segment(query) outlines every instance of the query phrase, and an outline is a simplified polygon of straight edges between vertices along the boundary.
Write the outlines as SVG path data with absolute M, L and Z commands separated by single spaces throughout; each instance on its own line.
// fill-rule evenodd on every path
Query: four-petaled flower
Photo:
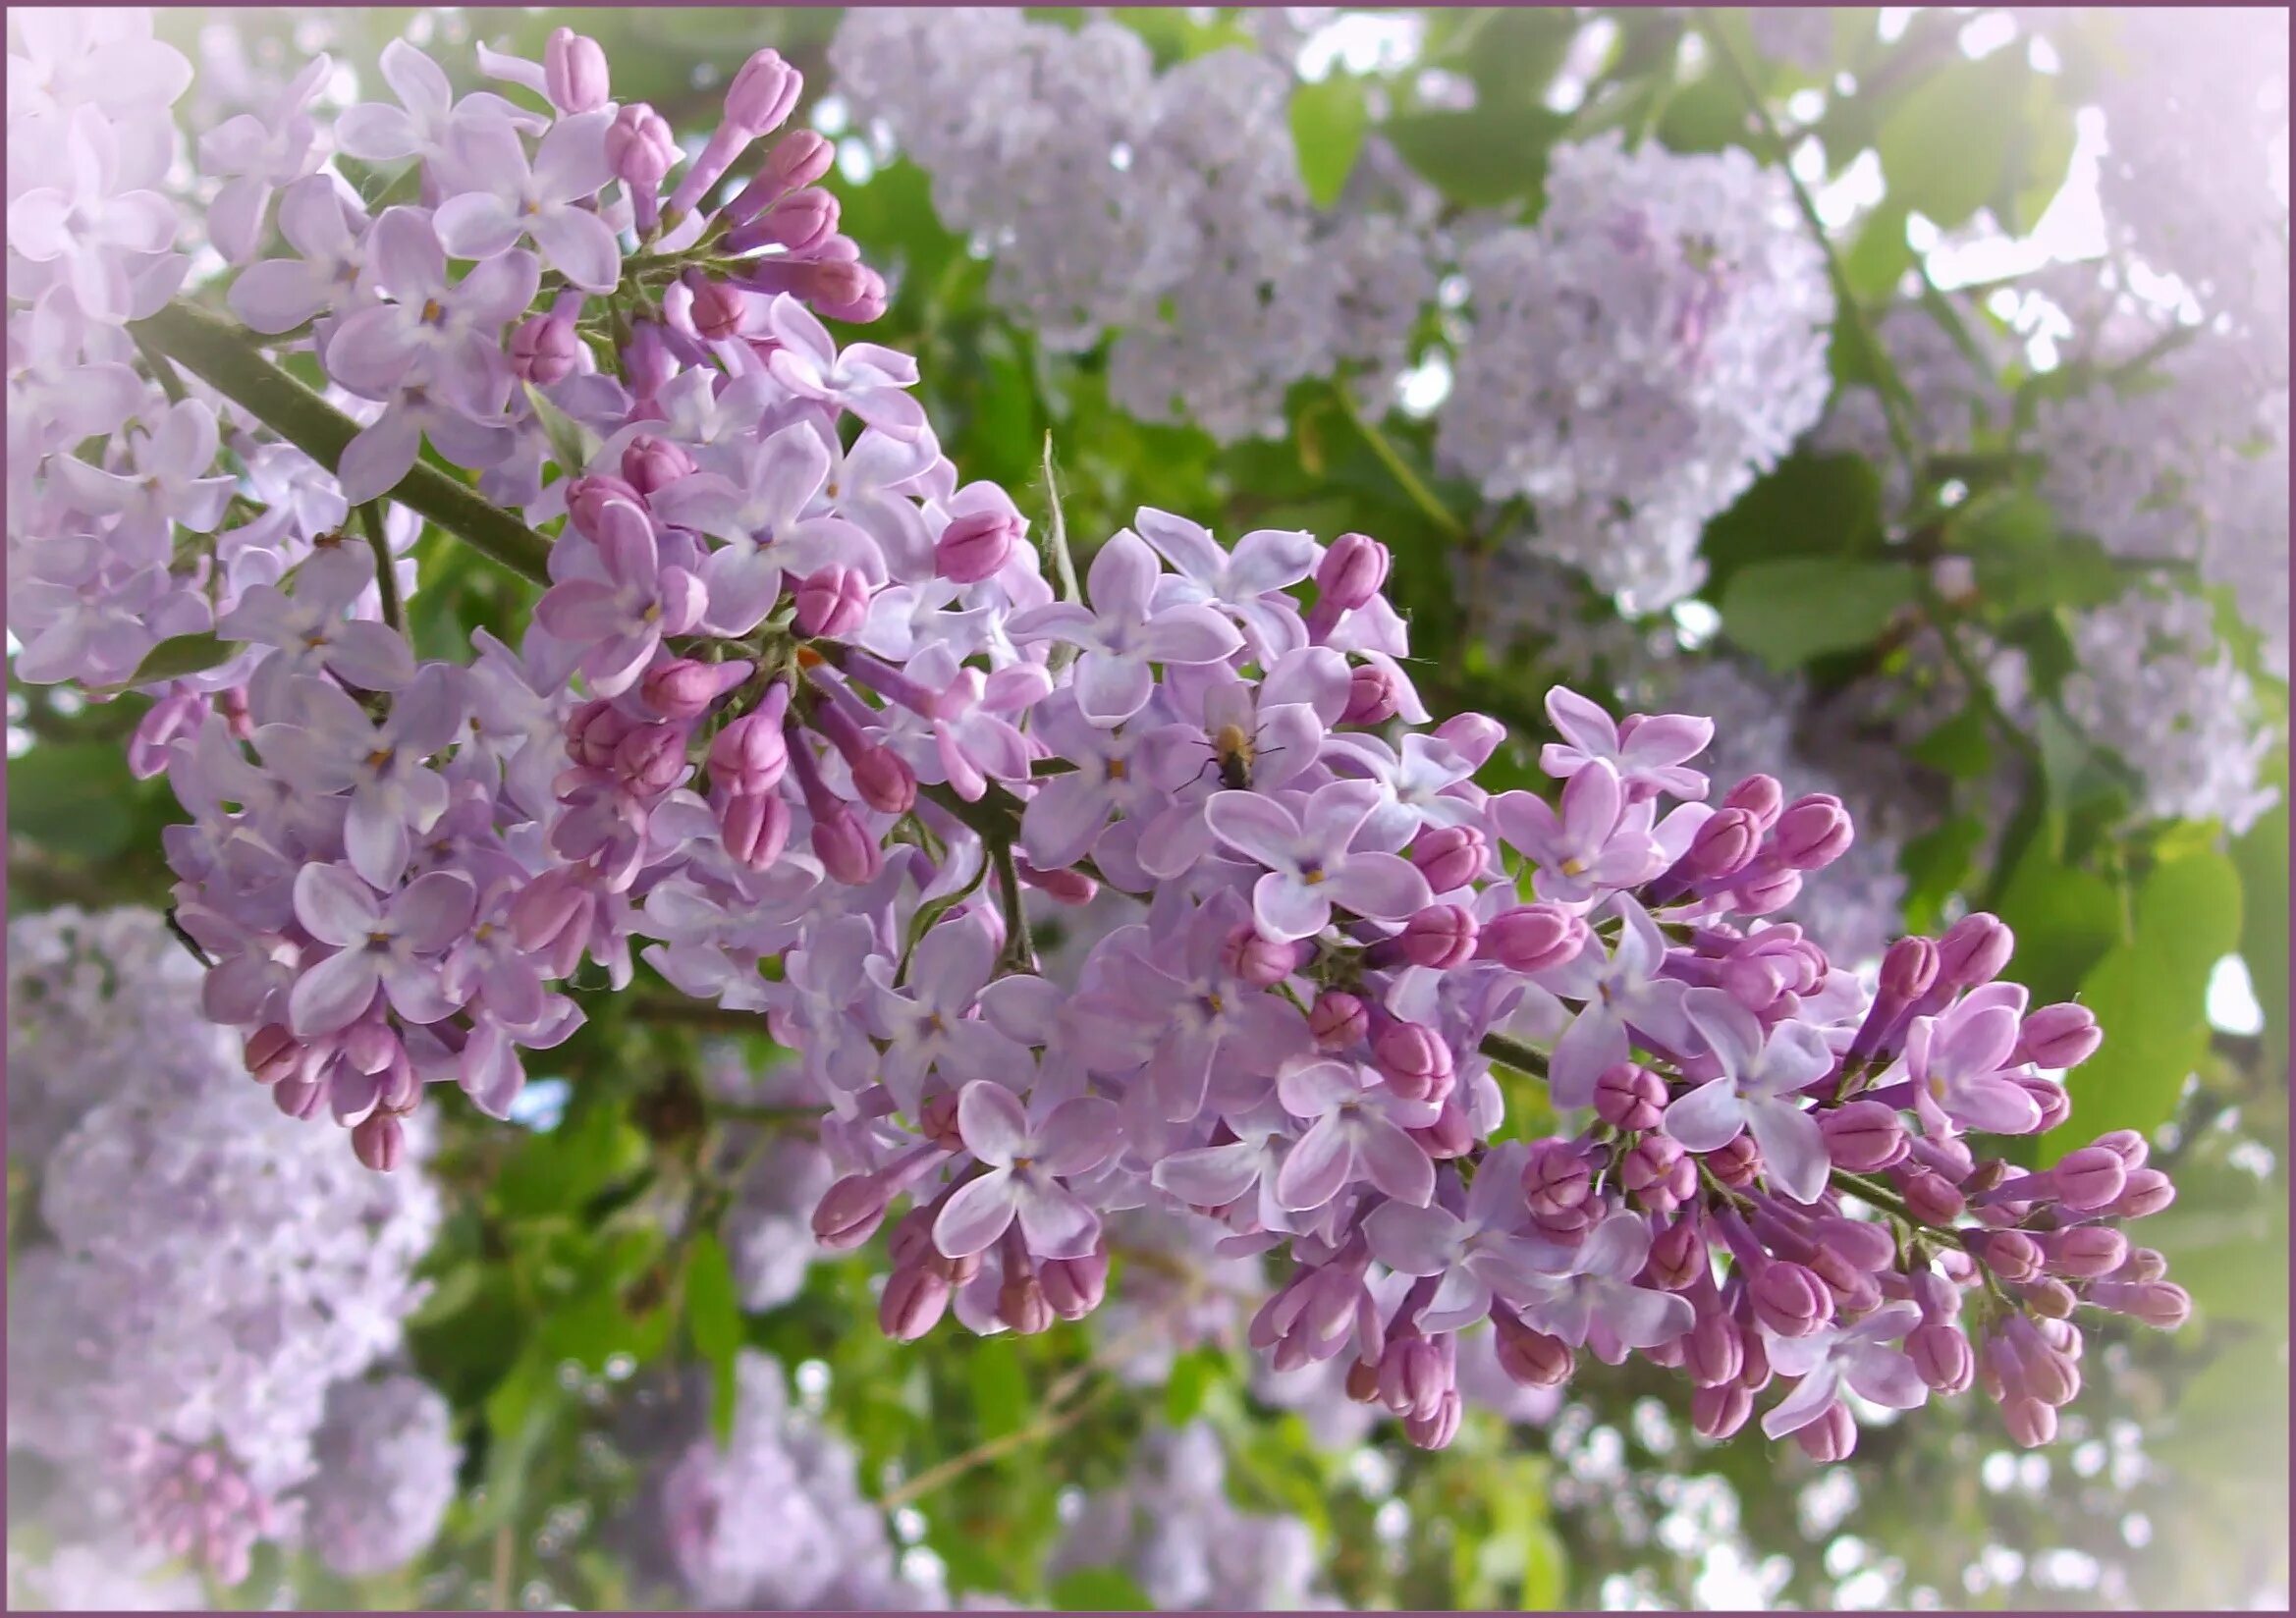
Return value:
M 1242 637 L 1227 618 L 1208 606 L 1183 604 L 1157 606 L 1158 567 L 1155 554 L 1135 534 L 1120 530 L 1095 555 L 1086 583 L 1091 606 L 1059 601 L 1014 614 L 1008 627 L 1016 643 L 1057 638 L 1081 648 L 1073 675 L 1079 711 L 1093 725 L 1112 727 L 1130 719 L 1146 706 L 1155 687 L 1154 664 L 1209 664 L 1227 659 L 1242 645 Z
M 1253 887 L 1253 912 L 1260 929 L 1273 939 L 1286 941 L 1312 938 L 1330 924 L 1335 906 L 1374 920 L 1402 920 L 1433 901 L 1425 877 L 1407 861 L 1393 853 L 1350 850 L 1354 836 L 1380 803 L 1380 787 L 1367 782 L 1339 782 L 1323 786 L 1304 799 L 1297 813 L 1275 798 L 1248 791 L 1225 790 L 1211 797 L 1205 811 L 1213 833 L 1225 844 L 1269 868 Z
M 1844 1388 L 1886 1409 L 1908 1410 L 1925 1404 L 1929 1391 L 1909 1354 L 1891 1345 L 1922 1323 L 1921 1310 L 1915 1303 L 1903 1300 L 1886 1303 L 1850 1326 L 1827 1326 L 1800 1337 L 1783 1337 L 1764 1329 L 1765 1351 L 1774 1374 L 1800 1379 L 1785 1399 L 1762 1417 L 1764 1434 L 1774 1439 L 1785 1437 L 1825 1416 Z
M 957 1121 L 964 1146 L 988 1170 L 959 1186 L 943 1207 L 933 1226 L 934 1243 L 947 1258 L 959 1259 L 982 1253 L 998 1241 L 1016 1218 L 1030 1252 L 1043 1259 L 1081 1259 L 1091 1254 L 1100 1235 L 1101 1217 L 1062 1181 L 1097 1168 L 1116 1150 L 1121 1136 L 1118 1108 L 1103 1097 L 1077 1096 L 1033 1116 L 1017 1095 L 995 1081 L 975 1080 L 960 1091 Z
M 1806 1023 L 1784 1022 L 1765 1036 L 1760 1023 L 1737 998 L 1719 989 L 1691 988 L 1684 997 L 1686 1017 L 1703 1039 L 1721 1074 L 1671 1103 L 1663 1114 L 1664 1131 L 1693 1153 L 1720 1151 L 1743 1130 L 1752 1133 L 1771 1184 L 1802 1204 L 1814 1203 L 1826 1187 L 1831 1161 L 1816 1116 L 1801 1106 L 1800 1091 L 1834 1068 L 1835 1058 L 1819 1030 Z

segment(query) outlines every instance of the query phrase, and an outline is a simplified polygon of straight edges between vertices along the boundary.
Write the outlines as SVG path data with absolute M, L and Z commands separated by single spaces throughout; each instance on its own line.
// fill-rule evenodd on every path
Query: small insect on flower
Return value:
M 1239 724 L 1229 723 L 1221 726 L 1212 732 L 1209 743 L 1213 755 L 1205 763 L 1204 770 L 1216 770 L 1222 787 L 1232 790 L 1247 790 L 1251 788 L 1253 766 L 1262 755 L 1254 735 Z M 1272 748 L 1267 750 L 1267 756 L 1273 756 L 1284 749 Z M 1197 779 L 1201 780 L 1203 771 L 1199 771 Z

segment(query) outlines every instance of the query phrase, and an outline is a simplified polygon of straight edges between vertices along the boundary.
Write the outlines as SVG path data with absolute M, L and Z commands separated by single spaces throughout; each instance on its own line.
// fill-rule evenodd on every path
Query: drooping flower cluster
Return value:
M 761 1016 L 830 1102 L 820 1140 L 840 1172 L 811 1214 L 824 1244 L 848 1249 L 889 1227 L 888 1332 L 1035 1330 L 1093 1312 L 1108 1288 L 1104 1217 L 1136 1206 L 1204 1214 L 1281 1268 L 1247 1334 L 1279 1371 L 1325 1365 L 1433 1448 L 1458 1429 L 1460 1332 L 1483 1326 L 1518 1383 L 1558 1384 L 1581 1349 L 1687 1369 L 1710 1435 L 1736 1430 L 1775 1380 L 1765 1430 L 1837 1457 L 1856 1437 L 1843 1389 L 1903 1408 L 1983 1375 L 2020 1440 L 2043 1442 L 2076 1385 L 2081 1307 L 2173 1324 L 2185 1300 L 2109 1221 L 2163 1206 L 2168 1183 L 2125 1133 L 2021 1174 L 1984 1137 L 2053 1127 L 2096 1024 L 2001 980 L 2012 941 L 1990 915 L 1889 945 L 1877 976 L 1854 974 L 1777 914 L 1855 840 L 1843 804 L 1752 774 L 1710 802 L 1708 723 L 1680 714 L 1613 715 L 1557 687 L 1544 793 L 1477 786 L 1503 728 L 1472 713 L 1435 724 L 1414 689 L 1378 542 L 1265 528 L 1234 542 L 1154 508 L 1097 546 L 1083 586 L 1055 589 L 1009 495 L 959 480 L 910 396 L 912 361 L 825 329 L 878 303 L 866 271 L 827 248 L 724 259 L 821 227 L 823 143 L 789 135 L 722 216 L 693 213 L 735 150 L 788 115 L 795 77 L 763 52 L 734 80 L 722 128 L 668 196 L 645 118 L 612 114 L 614 197 L 585 158 L 606 92 L 596 47 L 562 31 L 535 78 L 557 116 L 441 101 L 411 49 L 391 58 L 404 108 L 368 104 L 335 138 L 417 156 L 438 199 L 308 240 L 306 288 L 378 287 L 355 311 L 318 295 L 309 351 L 334 382 L 379 405 L 337 470 L 371 482 L 421 434 L 552 536 L 544 591 L 519 653 L 487 637 L 474 664 L 420 663 L 385 623 L 368 550 L 327 534 L 216 620 L 241 652 L 218 696 L 170 694 L 139 739 L 194 818 L 170 839 L 183 925 L 216 959 L 201 992 L 284 1111 L 332 1111 L 371 1166 L 393 1166 L 426 1083 L 455 1082 L 499 1114 L 521 1083 L 518 1050 L 563 1039 L 580 1014 L 563 986 L 587 962 L 626 986 L 633 945 L 680 991 Z M 1598 144 L 1558 162 L 1552 217 L 1597 237 L 1574 259 L 1642 294 L 1658 348 L 1610 383 L 1728 455 L 1691 482 L 1708 501 L 1807 422 L 1745 427 L 1747 400 L 1800 399 L 1803 361 L 1822 374 L 1823 292 L 1797 296 L 1809 244 L 1772 225 L 1766 177 L 1724 158 L 1673 168 Z M 1120 891 L 1142 903 L 1060 980 L 1045 973 L 1027 923 L 1030 890 L 1066 905 Z M 1510 1140 L 1502 1069 L 1545 1078 L 1571 1133 Z M 541 379 L 554 412 L 514 430 L 504 370 L 566 352 L 600 368 Z M 695 1564 L 724 1600 L 745 1588 L 739 1552 L 701 1537 Z M 1683 353 L 1726 414 L 1680 414 Z M 50 450 L 34 482 L 70 490 L 93 464 Z M 584 335 L 581 294 L 612 276 L 613 320 Z M 694 1524 L 728 1491 L 697 1462 Z M 621 258 L 620 198 L 646 254 Z
M 1140 35 L 1115 22 L 1093 21 L 1074 31 L 1008 10 L 851 10 L 830 51 L 842 93 L 930 174 L 941 218 L 985 243 L 996 256 L 991 295 L 1060 348 L 1088 348 L 1113 331 L 1109 385 L 1120 405 L 1147 421 L 1191 423 L 1224 440 L 1282 432 L 1285 389 L 1341 368 L 1368 371 L 1367 398 L 1404 365 L 1412 324 L 1434 295 L 1441 248 L 1430 228 L 1435 198 L 1375 141 L 1346 194 L 1330 210 L 1309 203 L 1287 121 L 1293 75 L 1271 56 L 1228 47 L 1158 72 Z
M 1817 419 L 1828 396 L 1827 340 L 1834 309 L 1822 250 L 1794 210 L 1785 175 L 1760 167 L 1742 148 L 1683 156 L 1650 144 L 1631 152 L 1614 134 L 1552 151 L 1545 207 L 1536 224 L 1482 239 L 1461 259 L 1472 301 L 1450 395 L 1438 416 L 1437 455 L 1494 499 L 1526 496 L 1538 511 L 1533 548 L 1581 569 L 1633 613 L 1664 608 L 1696 587 L 1704 573 L 1696 552 L 1705 521 L 1725 508 Z
M 306 1538 L 332 1570 L 351 1579 L 406 1566 L 435 1539 L 454 1494 L 462 1451 L 451 1434 L 452 1413 L 439 1391 L 409 1374 L 396 1373 L 338 1383 L 329 1391 L 325 1420 L 316 1440 L 317 1470 L 302 1495 Z
M 2255 688 L 2216 634 L 2209 603 L 2188 595 L 2134 589 L 2115 602 L 2072 618 L 2070 635 L 2079 666 L 2066 679 L 2062 694 L 2066 712 L 2081 728 L 2131 766 L 2142 780 L 2146 811 L 2160 818 L 2220 819 L 2235 832 L 2244 831 L 2278 795 L 2258 781 L 2273 736 L 2261 718 Z
M 633 1448 L 659 1460 L 643 1482 L 628 1521 L 618 1527 L 639 1576 L 700 1608 L 714 1610 L 869 1611 L 946 1607 L 946 1591 L 902 1575 L 884 1514 L 861 1494 L 853 1450 L 820 1421 L 793 1404 L 781 1364 L 754 1350 L 743 1350 L 737 1371 L 737 1405 L 730 1436 L 721 1447 L 708 1429 L 706 1374 L 688 1375 L 676 1386 L 643 1390 L 634 1413 Z
M 1314 1531 L 1301 1519 L 1242 1512 L 1227 1498 L 1226 1460 L 1219 1438 L 1208 1426 L 1200 1423 L 1143 1439 L 1134 1452 L 1131 1474 L 1121 1485 L 1084 1499 L 1048 1562 L 1047 1575 L 1111 1567 L 1128 1573 L 1156 1611 L 1225 1610 L 1241 1611 L 1342 1610 L 1344 1605 L 1324 1589 Z
M 417 1167 L 387 1178 L 367 1173 L 325 1137 L 279 1116 L 247 1078 L 230 1036 L 199 1017 L 196 969 L 155 914 L 120 910 L 90 918 L 65 909 L 10 925 L 11 1089 L 46 1099 L 77 1093 L 81 1110 L 40 1158 L 17 1160 L 37 1178 L 42 1238 L 18 1256 L 11 1272 L 9 1442 L 62 1468 L 59 1504 L 125 1524 L 143 1545 L 241 1580 L 253 1541 L 296 1533 L 295 1488 L 313 1476 L 330 1392 L 392 1351 L 421 1291 L 411 1274 L 440 1221 L 437 1194 Z M 343 1501 L 338 1514 L 347 1533 L 371 1528 L 395 1503 L 379 1496 Z M 390 1542 L 411 1554 L 428 1536 L 397 1535 Z

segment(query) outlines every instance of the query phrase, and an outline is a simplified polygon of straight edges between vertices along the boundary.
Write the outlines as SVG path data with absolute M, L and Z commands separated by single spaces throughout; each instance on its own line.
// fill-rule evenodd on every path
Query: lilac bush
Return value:
M 1635 1354 L 1689 1376 L 1705 1436 L 1761 1426 L 1831 1461 L 1857 1442 L 1851 1395 L 1902 1410 L 1981 1383 L 2019 1443 L 2045 1444 L 2081 1380 L 2084 1318 L 2177 1325 L 2188 1300 L 2120 1229 L 2174 1194 L 2126 1129 L 2032 1169 L 2013 1143 L 2063 1122 L 2096 1019 L 2017 985 L 2009 928 L 1980 912 L 1852 969 L 1779 914 L 1856 844 L 1844 804 L 1760 774 L 1708 779 L 1709 720 L 1608 711 L 1558 685 L 1534 789 L 1478 785 L 1504 728 L 1423 701 L 1376 540 L 1263 529 L 1233 543 L 1153 509 L 1096 546 L 1079 587 L 1057 503 L 1047 532 L 940 456 L 908 356 L 832 333 L 883 310 L 884 285 L 837 231 L 825 140 L 789 129 L 797 74 L 768 49 L 733 77 L 717 133 L 688 160 L 648 107 L 613 103 L 602 52 L 562 29 L 543 64 L 484 58 L 507 91 L 451 101 L 435 63 L 395 44 L 385 102 L 256 155 L 251 262 L 225 297 L 260 341 L 185 299 L 162 107 L 86 90 L 113 53 L 158 63 L 144 30 L 102 20 L 39 34 L 57 90 L 12 114 L 12 134 L 74 153 L 10 199 L 12 327 L 89 414 L 12 435 L 10 556 L 27 677 L 148 692 L 137 768 L 166 775 L 189 819 L 168 837 L 176 918 L 208 962 L 197 997 L 280 1112 L 345 1129 L 366 1196 L 403 1196 L 434 1093 L 506 1116 L 526 1070 L 645 963 L 682 994 L 756 1019 L 800 1064 L 833 1178 L 809 1213 L 820 1245 L 848 1251 L 885 1232 L 884 1330 L 1035 1333 L 1098 1310 L 1112 1289 L 1109 1219 L 1143 1209 L 1209 1220 L 1220 1251 L 1273 1267 L 1246 1335 L 1279 1373 L 1320 1366 L 1433 1449 L 1459 1429 L 1461 1332 L 1489 1331 L 1505 1375 L 1532 1389 Z M 1638 281 L 1665 332 L 1742 382 L 1782 321 L 1798 334 L 1763 398 L 1822 396 L 1823 287 L 1764 207 L 1729 251 L 1637 213 L 1589 228 L 1590 263 L 1665 259 L 1708 290 Z M 522 638 L 418 660 L 403 631 L 413 523 L 412 510 L 543 587 Z M 773 1486 L 737 1446 L 683 1465 L 667 1506 L 683 1578 L 707 1600 L 752 1599 L 757 1544 L 722 1532 L 722 1500 Z M 81 1134 L 87 1154 L 272 1153 L 246 1086 Z M 51 1184 L 58 1232 L 142 1266 L 184 1184 L 144 1171 L 145 1202 L 74 1210 L 94 1169 Z M 141 1458 L 152 1534 L 215 1534 L 206 1431 L 167 1432 Z M 1051 971 L 1029 917 L 1115 894 L 1132 914 Z M 349 1312 L 297 1347 L 346 1377 L 387 1350 L 392 1313 Z M 1731 411 L 1732 448 L 1692 481 L 1709 512 L 1794 429 Z M 368 200 L 308 158 L 332 148 L 410 165 Z M 1558 198 L 1636 161 L 1600 145 L 1557 166 Z M 1782 283 L 1742 308 L 1716 275 L 1741 256 Z M 292 1447 L 239 1487 L 246 1518 L 302 1461 Z M 365 1242 L 355 1229 L 282 1217 L 271 1238 Z M 319 366 L 323 399 L 272 366 L 266 346 Z M 1716 158 L 1730 196 L 1761 191 L 1759 170 Z M 755 175 L 726 197 L 734 156 L 771 137 Z M 1663 596 L 1686 580 L 1673 549 L 1644 585 Z M 1523 465 L 1482 456 L 1485 481 L 1521 482 Z M 424 440 L 486 498 L 418 459 Z

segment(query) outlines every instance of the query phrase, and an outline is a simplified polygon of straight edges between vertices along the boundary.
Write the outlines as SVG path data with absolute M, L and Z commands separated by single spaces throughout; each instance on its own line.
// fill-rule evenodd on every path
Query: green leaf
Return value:
M 1336 71 L 1321 81 L 1297 84 L 1289 105 L 1289 124 L 1304 186 L 1311 200 L 1319 209 L 1336 203 L 1357 159 L 1370 126 L 1370 112 L 1362 81 Z
M 1535 195 L 1543 186 L 1548 151 L 1569 124 L 1568 118 L 1538 105 L 1483 104 L 1467 111 L 1424 110 L 1399 114 L 1389 119 L 1382 129 L 1404 161 L 1452 200 L 1469 207 L 1492 207 Z
M 984 1437 L 998 1437 L 1018 1430 L 1026 1419 L 1029 1400 L 1028 1381 L 1019 1361 L 1015 1341 L 1010 1337 L 986 1338 L 971 1355 L 967 1374 L 976 1415 Z
M 1985 713 L 1973 702 L 1924 735 L 1907 752 L 1912 761 L 1960 779 L 1982 779 L 1991 776 L 1995 759 L 1992 734 Z
M 596 434 L 562 410 L 532 382 L 521 383 L 528 402 L 542 427 L 554 459 L 569 476 L 577 475 L 587 467 L 601 443 Z
M 646 1160 L 646 1141 L 620 1106 L 600 1103 L 580 1107 L 555 1131 L 526 1137 L 496 1176 L 488 1195 L 498 1211 L 512 1217 L 542 1215 L 569 1212 L 580 1206 L 606 1185 L 635 1171 Z
M 2233 857 L 2239 871 L 2243 891 L 2242 925 L 2239 949 L 2265 1016 L 2269 1070 L 2286 1072 L 2288 1060 L 2289 1024 L 2290 929 L 2288 906 L 2290 816 L 2284 799 L 2233 843 Z
M 217 667 L 241 650 L 242 643 L 226 641 L 211 632 L 199 632 L 171 637 L 158 643 L 143 659 L 133 674 L 120 684 L 129 690 L 179 678 Z
M 1851 291 L 1861 299 L 1877 302 L 1893 297 L 1904 274 L 1913 265 L 1913 252 L 1906 237 L 1906 209 L 1898 199 L 1891 195 L 1879 204 L 1861 229 L 1842 260 L 1843 276 Z
M 1129 1574 L 1112 1566 L 1072 1570 L 1052 1583 L 1047 1592 L 1050 1609 L 1066 1611 L 1142 1612 L 1153 1609 L 1153 1604 Z
M 2035 1003 L 2046 1003 L 2074 997 L 2088 974 L 2123 937 L 2123 899 L 2119 887 L 2093 872 L 2062 863 L 2062 827 L 2048 827 L 2027 845 L 1995 909 L 2016 935 L 2015 977 L 2030 990 Z
M 1950 62 L 1916 81 L 1882 120 L 1877 142 L 1887 189 L 1897 206 L 1920 212 L 1943 230 L 1959 226 L 1995 195 L 2005 174 L 2008 150 L 2015 139 L 2031 72 L 2019 52 L 2002 50 L 1976 62 Z
M 1986 611 L 2003 620 L 2057 607 L 2088 608 L 2115 599 L 2126 581 L 2096 542 L 2061 532 L 2052 510 L 2038 496 L 2026 491 L 2013 491 L 1972 503 L 1947 525 L 1946 543 L 1972 560 L 1978 593 Z
M 684 1281 L 685 1320 L 695 1352 L 710 1365 L 714 1373 L 713 1427 L 720 1444 L 730 1440 L 738 1399 L 737 1364 L 743 1337 L 742 1316 L 729 1257 L 715 1233 L 704 1231 L 692 1242 L 687 1259 Z
M 75 743 L 38 743 L 7 765 L 8 821 L 11 835 L 93 862 L 115 858 L 127 848 L 137 830 L 133 808 L 137 786 L 120 746 L 109 741 Z
M 1214 1386 L 1225 1379 L 1228 1370 L 1227 1358 L 1219 1349 L 1206 1345 L 1179 1355 L 1175 1359 L 1166 1382 L 1165 1419 L 1174 1428 L 1182 1427 L 1200 1414 Z
M 2105 1131 L 2127 1127 L 2150 1133 L 2168 1119 L 2210 1038 L 2204 1003 L 2214 963 L 2234 948 L 2240 937 L 2241 894 L 2238 874 L 2227 856 L 2206 849 L 2156 865 L 2137 892 L 2131 938 L 2112 947 L 2085 977 L 2079 998 L 2095 1012 L 2105 1036 L 2101 1051 L 2067 1076 L 2074 1106 L 2071 1118 L 2041 1142 L 2044 1165 Z
M 1907 933 L 1933 933 L 1944 925 L 1944 902 L 1961 890 L 1970 875 L 1976 851 L 1985 843 L 1986 824 L 1973 815 L 1962 815 L 1906 843 L 1901 853 L 1899 867 L 1908 884 L 1903 909 Z
M 1732 573 L 1719 605 L 1729 638 L 1778 672 L 1792 671 L 1822 654 L 1863 646 L 1873 641 L 1916 593 L 1915 575 L 1902 565 L 1812 556 L 1754 563 Z
M 1731 507 L 1709 523 L 1701 548 L 1720 589 L 1740 566 L 1800 555 L 1839 556 L 1882 549 L 1881 481 L 1873 466 L 1859 456 L 1792 456 L 1753 485 Z

